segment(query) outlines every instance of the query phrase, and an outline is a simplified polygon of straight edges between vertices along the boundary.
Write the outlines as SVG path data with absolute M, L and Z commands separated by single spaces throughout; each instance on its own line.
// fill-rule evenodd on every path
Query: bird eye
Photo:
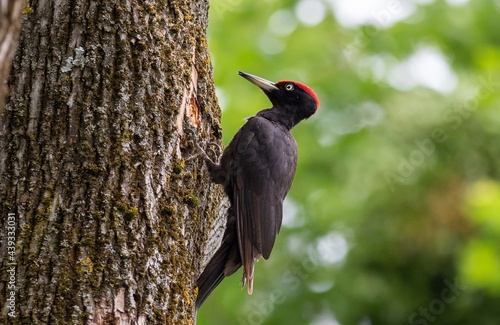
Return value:
M 288 91 L 292 91 L 294 88 L 293 84 L 287 84 L 285 87 L 286 90 Z

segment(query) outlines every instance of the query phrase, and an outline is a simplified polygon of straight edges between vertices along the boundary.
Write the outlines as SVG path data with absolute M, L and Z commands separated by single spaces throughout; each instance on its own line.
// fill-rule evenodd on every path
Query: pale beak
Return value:
M 265 92 L 271 92 L 275 90 L 278 90 L 278 88 L 274 83 L 270 81 L 257 76 L 253 75 L 240 71 L 238 71 L 238 74 L 257 86 Z

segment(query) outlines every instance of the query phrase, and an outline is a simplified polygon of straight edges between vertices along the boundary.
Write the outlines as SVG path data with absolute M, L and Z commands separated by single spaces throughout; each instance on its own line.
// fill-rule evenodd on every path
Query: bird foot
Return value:
M 185 159 L 186 162 L 197 159 L 202 156 L 207 162 L 214 164 L 218 164 L 218 157 L 220 157 L 222 150 L 220 146 L 216 142 L 211 142 L 207 143 L 207 149 L 205 150 L 196 142 L 191 140 L 187 142 L 190 146 L 194 146 L 197 150 L 197 153 Z M 186 133 L 195 134 L 194 130 L 190 129 L 191 128 L 186 128 Z M 213 159 L 209 156 L 212 155 Z
M 213 142 L 208 142 L 207 145 L 208 146 L 205 153 L 205 157 L 204 158 L 209 160 L 213 163 L 219 163 L 219 157 L 220 157 L 222 153 L 222 149 L 221 148 L 217 143 Z M 209 153 L 211 153 L 215 159 L 213 161 L 208 154 Z M 201 149 L 199 146 L 197 147 L 200 149 Z
M 198 143 L 194 143 L 194 145 L 198 152 L 190 157 L 186 158 L 185 161 L 189 161 L 197 159 L 201 157 L 202 157 L 207 161 L 213 164 L 217 164 L 221 149 L 219 145 L 218 144 L 213 142 L 209 142 L 206 150 L 203 149 Z M 211 146 L 215 146 L 217 149 L 217 151 L 210 147 Z M 209 154 L 210 154 L 215 158 L 213 159 L 211 158 Z

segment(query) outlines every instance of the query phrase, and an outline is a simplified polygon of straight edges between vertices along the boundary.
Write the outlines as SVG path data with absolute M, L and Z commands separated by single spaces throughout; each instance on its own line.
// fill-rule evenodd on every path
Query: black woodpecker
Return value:
M 196 310 L 224 278 L 231 275 L 243 265 L 243 285 L 247 284 L 248 294 L 253 292 L 254 262 L 262 257 L 267 260 L 271 252 L 282 222 L 283 201 L 292 183 L 296 168 L 298 151 L 296 143 L 290 132 L 295 125 L 313 115 L 319 107 L 319 99 L 312 89 L 299 82 L 284 80 L 276 83 L 239 71 L 240 75 L 260 88 L 267 96 L 272 104 L 272 108 L 262 110 L 248 120 L 239 130 L 224 151 L 218 164 L 205 157 L 212 181 L 223 186 L 231 205 L 228 211 L 227 223 L 221 245 L 209 262 L 197 281 L 198 293 L 196 304 Z

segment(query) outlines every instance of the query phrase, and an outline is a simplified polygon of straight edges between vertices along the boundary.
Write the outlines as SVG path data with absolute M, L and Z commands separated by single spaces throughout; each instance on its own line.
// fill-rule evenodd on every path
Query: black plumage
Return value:
M 219 165 L 206 158 L 212 181 L 218 184 L 222 184 L 231 204 L 228 214 L 227 224 L 221 245 L 207 265 L 197 281 L 199 291 L 196 303 L 197 309 L 216 286 L 227 276 L 231 275 L 243 265 L 243 284 L 247 283 L 249 295 L 253 292 L 254 262 L 260 258 L 268 259 L 281 226 L 282 218 L 283 201 L 292 183 L 297 163 L 297 144 L 289 131 L 299 122 L 315 113 L 319 105 L 319 101 L 313 90 L 301 83 L 290 81 L 282 81 L 275 83 L 241 72 L 239 74 L 262 89 L 273 104 L 272 108 L 262 110 L 248 120 L 236 134 L 223 153 Z

